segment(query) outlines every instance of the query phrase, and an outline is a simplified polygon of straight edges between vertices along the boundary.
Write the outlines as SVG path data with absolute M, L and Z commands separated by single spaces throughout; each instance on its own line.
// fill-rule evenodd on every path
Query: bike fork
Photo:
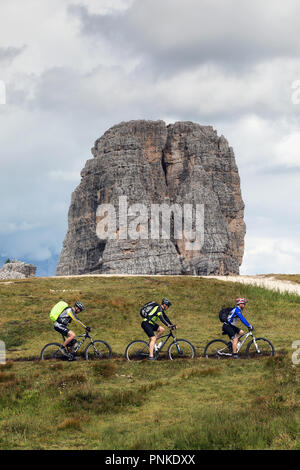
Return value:
M 257 353 L 260 354 L 261 353 L 260 349 L 259 349 L 255 339 L 253 339 L 253 342 L 255 346 Z
M 182 354 L 182 352 L 178 343 L 176 342 L 175 342 L 178 352 L 178 354 Z

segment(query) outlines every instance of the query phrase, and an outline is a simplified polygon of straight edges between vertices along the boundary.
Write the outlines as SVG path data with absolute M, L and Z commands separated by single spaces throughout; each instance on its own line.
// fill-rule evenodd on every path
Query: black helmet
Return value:
M 78 301 L 76 301 L 74 305 L 74 307 L 77 307 L 80 311 L 84 311 L 85 308 L 83 303 L 82 303 Z
M 163 298 L 161 303 L 163 304 L 161 305 L 165 305 L 169 307 L 172 305 L 170 301 L 166 298 Z

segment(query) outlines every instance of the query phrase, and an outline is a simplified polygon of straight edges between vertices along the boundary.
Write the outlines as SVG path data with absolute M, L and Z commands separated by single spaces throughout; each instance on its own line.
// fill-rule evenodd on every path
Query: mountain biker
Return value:
M 61 334 L 66 337 L 66 339 L 63 344 L 63 352 L 66 353 L 66 346 L 73 341 L 76 335 L 73 331 L 68 328 L 69 323 L 73 320 L 79 325 L 86 330 L 90 332 L 90 328 L 86 326 L 81 322 L 77 316 L 79 313 L 84 311 L 84 304 L 76 300 L 74 307 L 69 307 L 65 308 L 54 323 L 54 329 Z
M 232 309 L 222 327 L 223 332 L 228 335 L 232 343 L 232 357 L 236 359 L 238 358 L 237 350 L 237 346 L 239 338 L 244 334 L 244 331 L 237 327 L 236 323 L 239 318 L 245 326 L 248 327 L 249 331 L 253 331 L 254 328 L 249 323 L 243 315 L 242 312 L 248 302 L 245 298 L 238 298 L 234 301 L 236 302 L 236 306 Z
M 173 324 L 167 316 L 165 312 L 171 305 L 171 302 L 167 298 L 163 298 L 160 305 L 156 304 L 153 308 L 148 314 L 146 318 L 142 321 L 141 325 L 147 335 L 150 339 L 149 346 L 149 355 L 148 360 L 155 360 L 154 353 L 155 344 L 158 338 L 164 333 L 165 329 L 161 326 L 156 323 L 157 320 L 161 320 L 164 325 L 173 329 L 176 329 L 176 325 Z

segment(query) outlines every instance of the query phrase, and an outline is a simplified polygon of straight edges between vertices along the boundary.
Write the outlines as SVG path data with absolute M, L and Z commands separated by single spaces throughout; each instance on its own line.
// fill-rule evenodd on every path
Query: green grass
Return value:
M 299 449 L 299 366 L 292 366 L 292 342 L 299 338 L 300 297 L 290 294 L 282 294 L 257 287 L 223 282 L 213 279 L 181 277 L 155 277 L 139 277 L 110 278 L 92 277 L 18 280 L 12 283 L 0 282 L 2 305 L 0 316 L 0 338 L 6 342 L 8 363 L 0 366 L 0 449 Z M 61 298 L 71 304 L 78 298 L 86 304 L 86 311 L 81 316 L 82 320 L 91 327 L 95 336 L 108 342 L 115 354 L 112 360 L 103 362 L 45 363 L 37 360 L 44 343 L 60 340 L 49 319 L 49 310 Z M 197 358 L 191 361 L 168 361 L 130 363 L 124 360 L 125 347 L 133 339 L 146 338 L 140 326 L 139 307 L 148 300 L 160 300 L 165 295 L 174 302 L 167 315 L 178 325 L 177 336 L 189 339 L 196 346 Z M 221 326 L 217 313 L 221 307 L 230 305 L 238 295 L 248 298 L 246 317 L 254 324 L 257 336 L 264 336 L 271 340 L 277 353 L 274 358 L 261 360 L 219 361 L 208 361 L 201 357 L 205 344 L 210 340 L 221 336 Z

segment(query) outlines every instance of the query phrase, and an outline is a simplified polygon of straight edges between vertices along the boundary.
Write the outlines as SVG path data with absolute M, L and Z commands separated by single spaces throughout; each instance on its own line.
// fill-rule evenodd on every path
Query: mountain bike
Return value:
M 111 348 L 107 342 L 100 340 L 94 340 L 88 331 L 87 331 L 82 335 L 77 336 L 66 346 L 65 350 L 61 344 L 57 343 L 50 343 L 44 346 L 41 352 L 40 359 L 43 360 L 65 360 L 70 361 L 75 359 L 77 353 L 86 340 L 90 338 L 90 343 L 86 347 L 83 353 L 85 360 L 89 360 L 110 359 L 112 356 L 112 352 Z M 63 342 L 64 342 L 66 337 L 62 334 Z
M 267 357 L 274 356 L 275 352 L 274 348 L 271 342 L 267 339 L 262 337 L 258 338 L 254 336 L 252 330 L 240 336 L 237 346 L 237 353 L 239 353 L 244 345 L 248 339 L 253 338 L 248 342 L 245 353 L 248 358 L 263 357 Z M 227 342 L 221 339 L 216 339 L 209 342 L 206 346 L 204 352 L 204 357 L 209 358 L 224 359 L 232 356 L 232 345 L 231 341 Z
M 195 349 L 191 342 L 187 340 L 183 339 L 177 339 L 173 332 L 171 328 L 169 333 L 159 337 L 160 342 L 159 345 L 155 345 L 154 357 L 157 359 L 163 348 L 170 338 L 174 339 L 169 346 L 167 352 L 168 356 L 170 360 L 181 359 L 193 359 L 195 356 Z M 126 346 L 125 355 L 126 359 L 130 361 L 138 361 L 149 358 L 149 343 L 142 340 L 134 340 Z

